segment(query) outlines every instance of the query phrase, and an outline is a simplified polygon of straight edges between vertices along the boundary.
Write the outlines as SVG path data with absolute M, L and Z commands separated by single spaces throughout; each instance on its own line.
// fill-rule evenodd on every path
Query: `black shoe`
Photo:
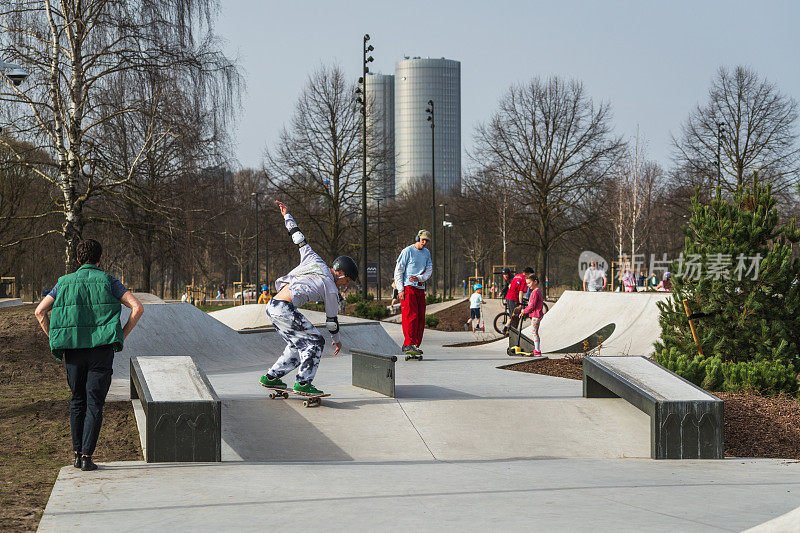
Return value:
M 81 456 L 81 465 L 80 467 L 82 471 L 92 471 L 97 469 L 98 467 L 92 460 L 91 456 Z
M 74 452 L 75 455 L 74 464 L 73 466 L 76 468 L 81 468 L 81 453 L 79 452 Z

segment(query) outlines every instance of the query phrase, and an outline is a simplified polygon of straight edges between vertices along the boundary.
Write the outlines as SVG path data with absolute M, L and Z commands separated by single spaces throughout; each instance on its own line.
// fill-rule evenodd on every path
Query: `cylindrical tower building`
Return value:
M 371 171 L 369 191 L 371 202 L 378 198 L 384 199 L 394 199 L 395 193 L 395 156 L 394 152 L 395 132 L 394 124 L 395 116 L 395 84 L 393 75 L 375 74 L 369 73 L 366 79 L 368 105 L 368 167 Z
M 399 194 L 417 180 L 431 179 L 431 129 L 425 113 L 428 100 L 433 100 L 435 107 L 435 175 L 437 192 L 459 193 L 461 186 L 461 147 L 460 62 L 443 58 L 437 59 L 415 57 L 397 61 L 395 75 L 395 193 Z

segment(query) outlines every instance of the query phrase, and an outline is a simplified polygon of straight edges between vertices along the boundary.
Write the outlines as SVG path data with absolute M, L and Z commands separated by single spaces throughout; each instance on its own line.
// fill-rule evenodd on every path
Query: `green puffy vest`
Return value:
M 75 272 L 58 278 L 57 292 L 51 314 L 49 336 L 51 350 L 57 360 L 61 361 L 65 349 L 91 348 L 106 345 L 112 345 L 115 352 L 123 349 L 123 334 L 120 319 L 121 303 L 113 294 L 111 288 L 111 277 L 93 264 L 84 264 Z

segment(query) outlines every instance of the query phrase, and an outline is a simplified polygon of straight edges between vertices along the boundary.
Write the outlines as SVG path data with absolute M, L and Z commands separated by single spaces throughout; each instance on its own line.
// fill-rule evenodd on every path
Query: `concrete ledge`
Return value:
M 583 357 L 583 396 L 587 398 L 606 398 L 621 397 L 651 417 L 651 458 L 656 459 L 724 459 L 723 434 L 723 401 L 647 358 L 639 356 L 618 356 L 614 357 Z
M 358 387 L 375 391 L 390 397 L 395 397 L 395 364 L 397 360 L 397 356 L 351 349 L 352 359 L 352 385 Z
M 221 403 L 205 375 L 188 356 L 152 356 L 148 357 L 134 357 L 130 359 L 130 395 L 135 405 L 139 399 L 144 417 L 144 425 L 137 420 L 137 425 L 146 429 L 142 439 L 146 462 L 204 462 L 221 461 Z

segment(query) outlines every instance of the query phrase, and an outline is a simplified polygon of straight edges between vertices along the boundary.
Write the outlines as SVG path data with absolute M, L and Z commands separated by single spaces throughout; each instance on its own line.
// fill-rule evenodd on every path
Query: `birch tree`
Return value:
M 59 229 L 50 230 L 61 234 L 65 241 L 65 272 L 75 268 L 75 248 L 88 221 L 84 215 L 85 206 L 95 197 L 115 192 L 130 181 L 150 153 L 169 132 L 152 122 L 128 152 L 134 154 L 124 169 L 109 165 L 104 140 L 99 133 L 103 125 L 117 117 L 140 109 L 146 100 L 132 98 L 112 107 L 98 105 L 98 98 L 128 73 L 183 73 L 196 81 L 198 90 L 205 94 L 216 94 L 219 105 L 232 109 L 240 80 L 235 64 L 219 51 L 217 39 L 210 29 L 215 1 L 209 0 L 6 0 L 0 9 L 0 57 L 22 65 L 31 74 L 24 84 L 15 87 L 8 78 L 1 79 L 0 100 L 11 108 L 11 116 L 0 125 L 15 137 L 30 142 L 47 153 L 52 160 L 53 172 L 44 171 L 26 161 L 26 153 L 16 152 L 17 159 L 58 190 L 55 206 L 64 218 Z

